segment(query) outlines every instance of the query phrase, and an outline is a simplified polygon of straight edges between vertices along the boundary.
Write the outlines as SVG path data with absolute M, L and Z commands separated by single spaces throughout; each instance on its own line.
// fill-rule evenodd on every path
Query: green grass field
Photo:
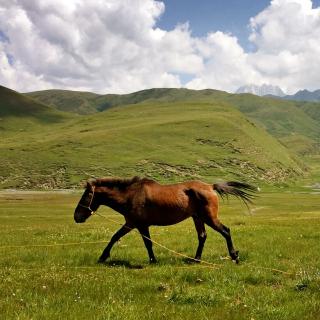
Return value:
M 250 213 L 237 201 L 221 202 L 220 219 L 231 228 L 235 245 L 240 251 L 241 262 L 238 266 L 223 258 L 228 255 L 223 237 L 207 227 L 208 238 L 203 253 L 203 259 L 216 265 L 210 267 L 202 264 L 190 265 L 181 256 L 176 256 L 162 248 L 155 246 L 154 250 L 159 262 L 155 265 L 149 265 L 146 251 L 139 235 L 134 231 L 124 237 L 113 249 L 110 262 L 106 265 L 97 265 L 95 261 L 119 225 L 98 216 L 93 216 L 84 224 L 74 224 L 73 211 L 80 197 L 80 193 L 0 192 L 0 219 L 1 223 L 0 254 L 0 319 L 193 319 L 282 319 L 319 319 L 320 301 L 320 210 L 319 193 L 305 189 L 305 193 L 275 188 L 273 192 L 261 193 Z M 197 245 L 197 238 L 191 219 L 175 226 L 150 228 L 153 240 L 179 252 L 193 256 Z M 110 209 L 101 207 L 98 212 L 120 224 L 124 219 Z
M 0 282 L 0 319 L 129 319 L 247 319 L 252 320 L 279 319 L 283 320 L 320 319 L 320 218 L 319 183 L 320 179 L 319 104 L 263 98 L 247 94 L 235 95 L 215 90 L 151 89 L 125 95 L 101 95 L 85 92 L 50 90 L 23 95 L 0 86 Z M 202 258 L 211 264 L 188 264 L 185 258 L 175 255 L 161 247 L 154 247 L 159 264 L 149 266 L 146 250 L 138 233 L 132 232 L 114 247 L 110 263 L 97 266 L 96 261 L 112 235 L 123 221 L 121 216 L 106 207 L 99 210 L 103 217 L 94 216 L 84 224 L 74 224 L 73 211 L 80 197 L 80 191 L 58 192 L 40 192 L 20 190 L 77 189 L 90 176 L 116 176 L 129 177 L 135 175 L 146 176 L 167 183 L 197 178 L 212 183 L 219 180 L 237 180 L 259 185 L 263 190 L 250 213 L 238 201 L 222 202 L 220 218 L 232 231 L 235 247 L 240 250 L 241 264 L 235 265 L 228 259 L 225 241 L 219 234 L 207 228 L 208 236 Z M 174 226 L 151 228 L 152 239 L 164 246 L 188 256 L 195 256 L 197 237 L 192 220 Z M 11 188 L 21 191 L 4 191 Z

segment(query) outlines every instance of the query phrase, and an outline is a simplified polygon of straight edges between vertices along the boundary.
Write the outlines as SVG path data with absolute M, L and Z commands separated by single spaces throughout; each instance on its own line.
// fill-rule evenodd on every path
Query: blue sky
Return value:
M 248 26 L 250 18 L 253 17 L 267 7 L 270 1 L 266 0 L 230 0 L 226 1 L 222 0 L 216 0 L 212 1 L 208 0 L 164 0 L 166 10 L 156 25 L 167 30 L 173 29 L 178 24 L 188 22 L 193 35 L 201 37 L 206 35 L 208 32 L 221 31 L 231 33 L 237 37 L 240 43 L 245 46 L 248 46 L 248 42 L 249 30 Z
M 255 16 L 270 4 L 270 0 L 183 0 L 162 0 L 165 4 L 165 11 L 158 21 L 157 25 L 161 28 L 168 30 L 175 28 L 176 24 L 189 22 L 190 28 L 194 36 L 203 37 L 209 32 L 216 31 L 222 31 L 227 33 L 231 33 L 237 37 L 241 45 L 249 50 L 251 49 L 248 37 L 250 33 L 249 24 L 250 18 Z M 313 0 L 313 7 L 318 7 L 320 4 L 320 0 Z
M 279 86 L 287 93 L 293 93 L 300 89 L 319 90 L 320 75 L 320 0 L 215 0 L 102 0 L 31 0 L 0 0 L 0 84 L 22 92 L 54 88 L 90 91 L 101 93 L 124 93 L 158 87 L 183 87 L 195 89 L 210 88 L 234 92 L 241 86 L 249 84 L 270 84 Z

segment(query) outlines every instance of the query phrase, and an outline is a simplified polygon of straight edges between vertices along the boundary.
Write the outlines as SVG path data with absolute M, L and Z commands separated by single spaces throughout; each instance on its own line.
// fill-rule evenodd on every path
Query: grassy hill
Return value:
M 0 135 L 3 141 L 5 137 L 14 135 L 16 131 L 25 132 L 31 130 L 35 127 L 43 128 L 43 126 L 48 126 L 68 120 L 68 119 L 76 117 L 74 114 L 71 118 L 70 114 L 61 112 L 52 107 L 48 106 L 7 88 L 0 86 Z
M 242 94 L 240 95 L 232 95 L 228 96 L 227 101 L 237 107 L 244 114 L 254 119 L 266 128 L 266 130 L 273 134 L 274 136 L 281 137 L 292 134 L 302 134 L 309 137 L 314 138 L 318 137 L 320 132 L 319 122 L 303 110 L 304 103 L 300 103 L 273 99 L 261 97 L 249 94 Z M 320 110 L 320 104 L 316 105 Z
M 54 108 L 46 105 L 42 103 L 8 88 L 0 86 L 0 116 L 2 119 L 10 117 L 32 118 L 37 119 L 44 122 L 55 122 L 68 115 L 66 115 L 58 111 Z
M 297 103 L 298 108 L 302 109 L 307 115 L 319 123 L 320 121 L 320 103 L 317 103 L 307 102 L 305 103 Z
M 210 89 L 206 90 L 195 90 L 171 88 L 157 88 L 155 89 L 149 89 L 123 95 L 113 94 L 100 95 L 92 93 L 63 90 L 48 90 L 26 93 L 24 94 L 40 102 L 54 107 L 61 111 L 72 112 L 80 114 L 91 114 L 97 112 L 103 111 L 112 107 L 135 104 L 143 102 L 159 101 L 160 102 L 193 101 L 211 101 L 220 98 L 226 98 L 229 94 L 224 92 Z
M 240 95 L 229 95 L 227 101 L 235 106 L 244 114 L 258 125 L 264 127 L 269 133 L 275 137 L 293 153 L 299 156 L 320 154 L 320 146 L 319 142 L 320 132 L 320 118 L 318 118 L 320 110 L 320 104 L 312 104 L 307 102 L 285 101 L 268 98 L 260 97 L 248 94 L 242 94 Z
M 279 183 L 302 174 L 303 166 L 279 141 L 266 132 L 263 128 L 251 121 L 232 104 L 217 100 L 208 102 L 202 94 L 216 95 L 222 98 L 229 94 L 213 91 L 191 91 L 192 95 L 188 96 L 188 90 L 155 89 L 134 94 L 135 102 L 142 100 L 144 102 L 110 108 L 105 111 L 83 116 L 69 114 L 59 122 L 41 126 L 30 126 L 28 130 L 11 132 L 1 141 L 0 148 L 2 159 L 0 166 L 1 187 L 39 188 L 70 187 L 78 185 L 79 181 L 87 178 L 91 175 L 95 176 L 116 175 L 120 176 L 145 175 L 164 181 L 179 181 L 194 178 L 199 178 L 212 182 L 218 179 L 237 179 L 241 180 Z M 127 94 L 123 99 L 129 99 Z
M 44 104 L 54 107 L 60 111 L 77 113 L 80 114 L 88 114 L 97 112 L 95 100 L 100 96 L 94 93 L 63 90 L 45 90 L 43 91 L 38 91 L 24 94 L 25 96 L 30 97 Z
M 85 113 L 93 113 L 106 110 L 111 107 L 125 105 L 138 104 L 144 102 L 186 102 L 190 101 L 195 102 L 218 102 L 230 104 L 236 107 L 243 113 L 261 125 L 269 132 L 273 135 L 279 138 L 292 134 L 301 134 L 313 139 L 318 137 L 320 132 L 320 104 L 307 102 L 290 101 L 286 101 L 279 99 L 261 97 L 250 94 L 231 94 L 221 91 L 209 89 L 203 90 L 175 89 L 176 88 L 161 88 L 157 89 L 150 89 L 123 95 L 99 95 L 80 92 L 56 90 L 50 90 L 32 93 L 27 94 L 43 102 L 53 106 L 63 111 L 72 111 L 78 113 L 83 113 L 81 108 L 87 108 Z M 77 103 L 77 99 L 82 101 L 82 103 Z M 73 104 L 73 109 L 69 106 Z

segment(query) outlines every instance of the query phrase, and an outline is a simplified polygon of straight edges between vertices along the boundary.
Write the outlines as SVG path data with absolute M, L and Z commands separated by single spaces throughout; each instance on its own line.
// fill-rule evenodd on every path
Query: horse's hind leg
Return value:
M 150 237 L 149 228 L 148 226 L 139 226 L 141 227 L 137 227 L 142 237 L 146 248 L 148 252 L 149 258 L 150 263 L 155 263 L 157 262 L 153 252 L 152 246 L 152 242 Z
M 98 263 L 102 263 L 110 256 L 110 252 L 114 244 L 122 237 L 128 233 L 134 228 L 126 222 L 112 237 L 106 248 L 104 250 L 98 261 Z
M 222 235 L 226 240 L 227 245 L 230 256 L 234 262 L 239 263 L 238 251 L 235 250 L 233 246 L 230 229 L 221 223 L 218 218 L 213 218 L 209 216 L 206 216 L 205 223 L 207 224 Z
M 203 249 L 205 242 L 207 237 L 204 222 L 197 216 L 192 216 L 195 226 L 198 236 L 198 242 L 199 240 L 198 247 L 196 252 L 195 259 L 199 262 L 200 262 Z

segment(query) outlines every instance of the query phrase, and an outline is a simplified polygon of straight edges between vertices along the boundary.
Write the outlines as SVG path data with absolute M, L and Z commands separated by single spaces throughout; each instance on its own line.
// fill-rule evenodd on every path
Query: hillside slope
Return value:
M 320 109 L 320 104 L 314 104 L 302 102 L 290 101 L 285 101 L 266 98 L 243 94 L 244 95 L 230 95 L 227 100 L 236 107 L 244 114 L 255 121 L 255 123 L 263 127 L 294 153 L 300 156 L 320 154 L 320 118 L 318 118 Z
M 150 89 L 123 95 L 97 95 L 79 92 L 78 97 L 84 101 L 81 108 L 89 104 L 88 113 L 93 113 L 105 110 L 112 107 L 142 103 L 177 102 L 181 103 L 191 101 L 195 102 L 220 103 L 226 103 L 234 106 L 258 125 L 262 126 L 272 135 L 278 139 L 295 153 L 302 155 L 307 153 L 320 154 L 319 140 L 320 132 L 320 104 L 315 103 L 292 101 L 287 101 L 273 98 L 261 97 L 249 94 L 231 94 L 224 92 L 210 89 L 202 90 L 195 90 L 168 88 L 159 88 L 157 89 Z M 42 101 L 46 101 L 54 106 L 58 99 L 60 104 L 55 106 L 62 110 L 72 110 L 69 106 L 69 100 L 65 98 L 68 96 L 77 96 L 76 92 L 64 92 L 58 98 L 52 99 L 51 91 L 44 91 L 39 93 L 42 97 Z M 74 111 L 79 113 L 75 104 Z M 54 94 L 58 94 L 57 90 Z
M 30 97 L 44 104 L 54 107 L 60 111 L 76 113 L 81 114 L 88 114 L 97 112 L 96 104 L 95 100 L 100 96 L 97 94 L 88 92 L 84 92 L 65 90 L 42 90 L 44 91 L 39 91 L 27 93 L 24 94 L 25 96 Z
M 128 176 L 135 175 L 148 176 L 166 182 L 200 178 L 210 182 L 220 179 L 233 179 L 266 183 L 279 183 L 302 174 L 302 168 L 283 145 L 261 128 L 249 120 L 231 104 L 200 101 L 166 102 L 153 101 L 127 106 L 116 107 L 96 114 L 72 118 L 64 122 L 40 127 L 30 127 L 28 132 L 14 132 L 0 143 L 0 150 L 2 157 L 0 165 L 1 187 L 36 188 L 56 188 L 78 186 L 80 181 L 91 176 Z
M 1 135 L 6 135 L 12 131 L 16 131 L 18 130 L 23 131 L 28 129 L 33 126 L 41 126 L 47 124 L 47 125 L 61 122 L 70 119 L 70 115 L 59 111 L 54 108 L 38 102 L 15 91 L 2 86 L 0 86 L 0 131 Z
M 38 101 L 54 107 L 62 111 L 72 112 L 80 114 L 90 114 L 103 111 L 116 106 L 136 104 L 144 102 L 159 101 L 165 102 L 188 101 L 199 101 L 227 97 L 229 94 L 225 92 L 211 89 L 203 90 L 192 90 L 180 88 L 158 88 L 154 89 L 148 89 L 128 94 L 111 94 L 99 95 L 94 93 L 62 90 L 47 90 L 27 93 L 23 94 Z

